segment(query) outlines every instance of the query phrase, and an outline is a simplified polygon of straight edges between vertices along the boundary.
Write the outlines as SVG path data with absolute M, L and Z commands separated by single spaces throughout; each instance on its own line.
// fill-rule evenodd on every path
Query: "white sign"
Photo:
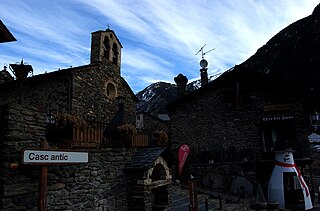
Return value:
M 63 151 L 53 151 L 37 149 L 38 150 L 29 150 L 27 149 L 23 151 L 23 158 L 22 162 L 26 164 L 57 164 L 78 163 L 87 163 L 88 161 L 88 153 L 86 152 Z
M 308 141 L 309 139 L 310 143 L 319 143 L 320 141 L 320 135 L 316 134 L 317 133 L 312 133 L 312 134 L 308 136 Z

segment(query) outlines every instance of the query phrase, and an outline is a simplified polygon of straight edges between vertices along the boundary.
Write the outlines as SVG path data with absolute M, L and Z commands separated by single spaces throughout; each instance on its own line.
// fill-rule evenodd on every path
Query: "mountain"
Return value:
M 319 87 L 320 67 L 320 3 L 314 10 L 312 14 L 291 24 L 282 30 L 273 37 L 252 56 L 247 60 L 241 64 L 253 70 L 255 70 L 279 79 L 288 81 L 299 84 L 301 86 L 307 88 L 312 88 Z
M 141 91 L 136 94 L 136 96 L 139 100 L 137 104 L 137 112 L 146 112 L 154 115 L 158 114 L 165 113 L 164 107 L 170 102 L 176 99 L 177 99 L 177 86 L 174 84 L 172 84 L 164 82 L 157 82 L 150 85 Z M 190 92 L 201 87 L 201 83 L 200 79 L 192 82 L 187 85 L 187 92 Z M 217 75 L 214 75 L 209 77 L 209 81 L 211 81 L 217 77 Z
M 320 4 L 314 9 L 312 14 L 291 24 L 282 30 L 269 40 L 266 44 L 259 48 L 255 54 L 241 64 L 242 65 L 248 68 L 271 76 L 275 78 L 293 83 L 299 84 L 300 87 L 320 91 Z M 152 84 L 137 94 L 137 97 L 140 101 L 137 108 L 138 112 L 143 111 L 154 114 L 164 112 L 163 107 L 169 102 L 177 98 L 176 86 L 172 84 L 161 82 Z M 200 87 L 200 80 L 189 83 L 186 90 L 191 91 Z M 216 77 L 211 77 L 212 81 Z
M 153 114 L 161 113 L 165 112 L 163 110 L 164 106 L 177 97 L 176 85 L 168 83 L 162 82 L 158 82 L 150 85 L 143 90 L 137 93 L 136 95 L 139 100 L 137 106 L 137 111 L 140 112 L 145 112 Z

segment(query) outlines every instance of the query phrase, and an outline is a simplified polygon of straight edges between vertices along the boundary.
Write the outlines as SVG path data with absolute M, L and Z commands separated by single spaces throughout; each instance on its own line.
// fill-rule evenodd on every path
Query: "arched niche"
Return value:
M 118 60 L 119 52 L 118 47 L 116 43 L 113 43 L 112 50 L 112 62 L 113 64 L 118 65 Z
M 172 177 L 166 160 L 165 159 L 166 157 L 164 152 L 166 148 L 164 147 L 159 147 L 155 148 L 140 149 L 136 152 L 131 161 L 127 167 L 127 172 L 128 196 L 127 200 L 128 204 L 128 211 L 139 210 L 170 210 L 171 206 L 172 183 L 171 182 Z
M 109 59 L 110 57 L 110 41 L 107 35 L 106 37 L 105 35 L 103 43 L 104 50 L 103 54 L 105 58 Z
M 151 181 L 151 183 L 163 180 L 170 180 L 171 178 L 170 172 L 166 162 L 162 157 L 160 157 L 154 162 L 154 166 L 151 168 L 146 172 L 147 178 L 146 178 L 149 184 Z

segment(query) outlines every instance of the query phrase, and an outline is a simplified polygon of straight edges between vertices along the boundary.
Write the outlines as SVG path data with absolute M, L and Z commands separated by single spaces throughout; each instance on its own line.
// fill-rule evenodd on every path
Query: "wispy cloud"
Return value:
M 13 33 L 18 40 L 16 43 L 2 44 L 1 48 L 7 56 L 0 56 L 0 63 L 9 63 L 17 61 L 23 58 L 34 66 L 34 70 L 47 71 L 56 69 L 60 67 L 77 66 L 89 63 L 91 32 L 107 28 L 108 23 L 116 33 L 124 46 L 122 56 L 122 73 L 135 92 L 140 90 L 154 81 L 168 81 L 173 82 L 173 77 L 182 72 L 191 80 L 199 77 L 199 62 L 202 56 L 194 54 L 206 43 L 205 51 L 215 48 L 216 49 L 204 56 L 209 62 L 209 73 L 214 74 L 228 69 L 233 66 L 242 62 L 255 53 L 257 49 L 283 28 L 297 20 L 310 15 L 319 0 L 270 0 L 266 1 L 252 0 L 227 0 L 223 1 L 193 0 L 163 0 L 159 1 L 139 0 L 93 0 L 57 1 L 37 0 L 22 1 L 18 0 L 10 0 L 0 7 L 0 17 Z

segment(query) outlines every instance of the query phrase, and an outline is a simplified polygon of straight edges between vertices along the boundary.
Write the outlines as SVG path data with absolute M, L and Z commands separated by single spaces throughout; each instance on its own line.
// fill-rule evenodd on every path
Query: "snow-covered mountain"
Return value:
M 174 100 L 178 97 L 177 94 L 177 86 L 174 84 L 172 84 L 164 82 L 158 82 L 150 85 L 141 91 L 136 94 L 136 95 L 139 100 L 137 106 L 137 111 L 140 112 L 146 112 L 155 115 L 167 112 L 163 108 L 170 102 Z M 201 87 L 201 83 L 200 79 L 192 82 L 187 85 L 187 92 L 190 92 Z M 214 80 L 217 76 L 218 75 L 214 75 L 209 77 L 209 81 Z

